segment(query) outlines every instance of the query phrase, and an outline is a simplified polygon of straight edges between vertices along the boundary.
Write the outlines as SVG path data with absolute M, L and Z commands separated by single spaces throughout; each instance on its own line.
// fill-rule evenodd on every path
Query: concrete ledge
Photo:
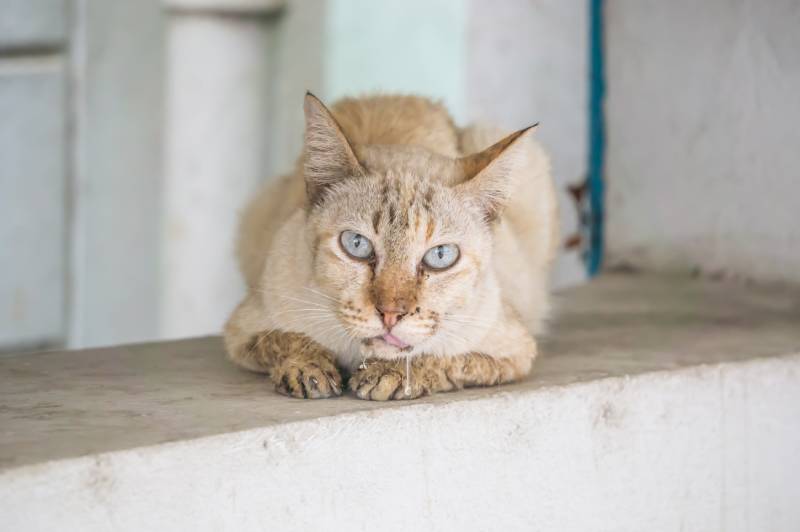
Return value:
M 794 292 L 661 277 L 611 275 L 562 295 L 562 312 L 531 380 L 512 386 L 447 394 L 416 402 L 383 404 L 344 399 L 308 402 L 273 395 L 260 376 L 239 372 L 224 361 L 218 338 L 97 350 L 14 356 L 0 359 L 0 516 L 8 530 L 155 530 L 160 529 L 325 530 L 800 530 L 800 357 L 800 297 Z

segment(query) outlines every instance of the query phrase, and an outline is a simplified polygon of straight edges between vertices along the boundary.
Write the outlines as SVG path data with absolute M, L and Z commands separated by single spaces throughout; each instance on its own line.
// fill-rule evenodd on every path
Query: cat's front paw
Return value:
M 405 363 L 392 360 L 373 360 L 366 363 L 352 375 L 349 381 L 349 386 L 356 396 L 361 399 L 383 401 L 389 400 L 412 399 L 425 395 L 425 390 L 418 379 L 415 379 L 412 371 L 410 382 L 407 382 L 406 374 L 404 369 Z
M 295 360 L 289 359 L 283 362 L 273 373 L 272 378 L 278 392 L 292 397 L 316 399 L 342 395 L 342 379 L 338 370 L 332 362 L 320 356 L 317 360 Z

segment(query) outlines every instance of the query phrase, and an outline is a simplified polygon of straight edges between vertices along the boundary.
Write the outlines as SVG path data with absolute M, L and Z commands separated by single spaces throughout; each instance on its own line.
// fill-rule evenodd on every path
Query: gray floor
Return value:
M 150 445 L 363 410 L 403 407 L 409 403 L 375 403 L 356 400 L 349 396 L 331 400 L 308 401 L 277 396 L 262 376 L 241 371 L 226 362 L 219 337 L 81 351 L 13 355 L 0 359 L 0 471 L 36 462 Z M 520 393 L 545 387 L 696 365 L 734 362 L 751 358 L 800 354 L 800 292 L 788 289 L 756 287 L 685 278 L 627 274 L 607 274 L 589 284 L 557 295 L 557 315 L 531 377 L 523 383 L 491 389 L 475 389 L 423 399 L 415 402 L 440 403 L 473 399 L 500 393 Z

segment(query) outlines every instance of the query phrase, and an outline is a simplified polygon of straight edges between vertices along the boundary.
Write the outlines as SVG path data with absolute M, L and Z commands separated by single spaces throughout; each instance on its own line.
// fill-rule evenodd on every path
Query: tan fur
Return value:
M 528 132 L 506 137 L 499 131 L 479 126 L 457 130 L 444 108 L 423 98 L 386 96 L 342 100 L 329 111 L 310 95 L 306 100 L 306 150 L 294 173 L 266 186 L 245 209 L 237 248 L 240 264 L 250 292 L 226 326 L 226 343 L 231 359 L 249 369 L 269 373 L 285 394 L 325 396 L 304 386 L 286 386 L 314 373 L 314 367 L 332 356 L 343 369 L 354 372 L 350 384 L 360 398 L 398 398 L 396 376 L 401 358 L 412 357 L 419 382 L 412 396 L 468 386 L 497 384 L 520 378 L 529 372 L 537 348 L 531 335 L 539 333 L 548 310 L 547 280 L 557 241 L 556 202 L 547 157 Z M 445 242 L 459 245 L 461 258 L 447 271 L 430 271 L 419 264 L 428 248 Z M 375 247 L 374 261 L 352 260 L 338 242 L 343 230 L 353 230 L 369 238 Z M 403 308 L 404 318 L 391 330 L 412 346 L 403 351 L 376 338 L 385 332 L 376 305 Z M 363 392 L 374 381 L 382 391 Z M 290 360 L 293 373 L 280 366 Z M 254 350 L 258 359 L 276 362 L 254 363 Z M 354 371 L 366 358 L 367 368 Z M 291 335 L 277 342 L 275 334 Z
M 391 400 L 412 399 L 436 393 L 453 391 L 469 387 L 484 386 L 492 386 L 513 381 L 528 372 L 528 368 L 522 370 L 516 366 L 516 361 L 508 358 L 496 358 L 479 352 L 445 357 L 436 357 L 428 355 L 422 355 L 412 360 L 410 381 L 406 373 L 405 362 L 397 359 L 393 360 L 378 359 L 365 362 L 364 368 L 357 371 L 349 380 L 349 386 L 358 398 L 372 400 Z
M 304 335 L 299 333 L 280 331 L 265 331 L 255 335 L 247 334 L 248 342 L 244 347 L 237 345 L 235 351 L 237 363 L 250 370 L 269 374 L 277 390 L 283 394 L 299 398 L 323 398 L 342 394 L 342 379 L 336 366 L 334 354 Z M 230 339 L 241 333 L 236 324 L 232 322 L 226 326 L 226 338 Z

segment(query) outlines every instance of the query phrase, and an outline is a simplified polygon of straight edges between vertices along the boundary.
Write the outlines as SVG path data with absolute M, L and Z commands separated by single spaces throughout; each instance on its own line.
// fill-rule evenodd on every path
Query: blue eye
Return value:
M 369 239 L 358 233 L 351 231 L 343 231 L 340 236 L 340 243 L 343 249 L 352 257 L 358 259 L 366 259 L 371 257 L 373 253 L 373 246 Z
M 445 244 L 433 247 L 426 252 L 423 258 L 423 263 L 430 268 L 436 270 L 443 270 L 453 265 L 459 257 L 459 248 L 454 244 Z

